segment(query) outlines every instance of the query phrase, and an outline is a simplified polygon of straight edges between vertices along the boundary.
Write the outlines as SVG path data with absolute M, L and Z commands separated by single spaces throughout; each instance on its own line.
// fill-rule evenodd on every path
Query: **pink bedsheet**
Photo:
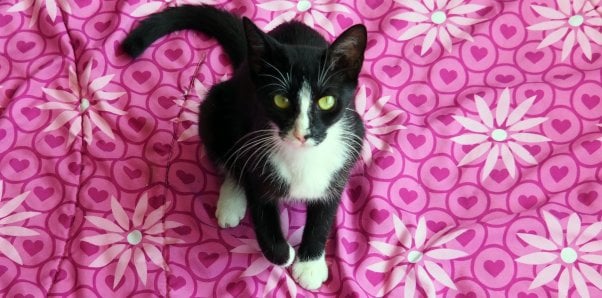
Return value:
M 215 42 L 192 32 L 180 32 L 158 41 L 134 62 L 119 51 L 119 43 L 142 16 L 166 7 L 195 1 L 158 1 L 25 0 L 0 2 L 0 296 L 17 297 L 71 296 L 76 297 L 286 297 L 365 297 L 374 296 L 506 297 L 602 296 L 602 169 L 602 101 L 602 21 L 599 0 L 510 1 L 415 0 L 299 1 L 288 0 L 212 2 L 254 20 L 262 28 L 294 16 L 314 26 L 331 40 L 353 23 L 364 23 L 369 30 L 368 48 L 356 104 L 367 125 L 366 148 L 346 190 L 326 252 L 331 275 L 319 291 L 309 292 L 295 285 L 289 270 L 269 265 L 259 252 L 248 216 L 238 228 L 220 230 L 213 216 L 221 178 L 205 155 L 197 133 L 197 108 L 207 88 L 230 75 L 229 62 Z M 294 246 L 299 242 L 304 216 L 303 206 L 289 206 L 281 211 L 285 231 Z

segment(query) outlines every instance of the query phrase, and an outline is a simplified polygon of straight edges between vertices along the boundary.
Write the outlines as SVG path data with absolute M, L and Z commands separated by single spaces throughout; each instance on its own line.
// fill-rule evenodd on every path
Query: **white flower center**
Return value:
M 80 108 L 79 106 L 81 112 L 85 111 L 90 105 L 90 101 L 88 99 L 84 98 L 81 101 L 80 106 Z
M 127 235 L 127 239 L 128 241 L 131 245 L 135 245 L 141 242 L 142 238 L 142 233 L 138 230 L 134 230 Z
M 301 0 L 297 2 L 297 7 L 296 7 L 299 12 L 304 12 L 310 9 L 311 7 L 311 2 L 307 0 Z
M 576 27 L 577 27 L 583 24 L 584 20 L 583 16 L 579 15 L 573 15 L 575 16 L 571 16 L 568 21 L 569 25 Z
M 574 263 L 577 259 L 577 252 L 572 248 L 568 247 L 561 249 L 561 258 L 564 262 L 569 264 Z
M 446 14 L 442 11 L 435 11 L 431 16 L 431 21 L 436 24 L 441 24 L 445 22 L 447 17 L 446 18 Z
M 496 129 L 492 131 L 491 136 L 494 140 L 499 142 L 504 141 L 506 140 L 508 136 L 506 131 L 502 129 Z
M 408 253 L 407 258 L 408 262 L 412 263 L 416 263 L 420 261 L 421 260 L 423 255 L 422 253 L 418 251 L 413 250 Z

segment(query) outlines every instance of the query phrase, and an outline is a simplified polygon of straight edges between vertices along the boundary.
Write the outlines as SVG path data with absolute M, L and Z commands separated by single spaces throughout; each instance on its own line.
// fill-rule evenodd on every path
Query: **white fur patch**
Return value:
M 270 161 L 277 171 L 278 176 L 290 185 L 289 194 L 289 198 L 299 200 L 308 201 L 322 199 L 329 195 L 328 191 L 333 174 L 342 168 L 346 160 L 349 149 L 344 144 L 341 138 L 345 133 L 343 121 L 340 121 L 329 128 L 327 135 L 323 142 L 315 146 L 298 146 L 284 141 L 280 149 L 270 156 Z
M 221 228 L 237 227 L 245 214 L 247 202 L 243 189 L 227 174 L 226 177 L 220 189 L 219 199 L 217 203 L 216 216 L 218 223 Z
M 327 279 L 329 274 L 327 264 L 326 265 L 324 254 L 320 258 L 313 260 L 304 262 L 297 260 L 294 264 L 292 270 L 293 276 L 299 285 L 308 290 L 314 290 L 319 288 Z
M 308 135 L 310 132 L 309 128 L 310 124 L 309 117 L 309 113 L 311 101 L 311 88 L 307 82 L 303 82 L 302 86 L 298 94 L 300 106 L 300 110 L 299 115 L 294 124 L 293 133 L 303 136 Z
M 281 266 L 285 267 L 289 267 L 292 264 L 295 259 L 295 251 L 293 247 L 289 245 L 289 258 L 286 263 Z

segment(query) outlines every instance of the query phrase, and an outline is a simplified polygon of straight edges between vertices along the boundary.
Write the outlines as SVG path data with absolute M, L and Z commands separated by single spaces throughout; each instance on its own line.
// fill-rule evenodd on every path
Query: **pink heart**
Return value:
M 599 194 L 595 191 L 589 191 L 591 192 L 584 193 L 580 193 L 578 196 L 578 200 L 582 203 L 587 206 L 589 206 L 597 199 L 598 195 Z
M 34 107 L 25 107 L 21 109 L 21 114 L 22 114 L 30 121 L 34 119 L 38 116 L 39 116 L 41 112 L 38 108 Z
M 502 272 L 505 267 L 505 263 L 501 260 L 491 261 L 492 260 L 488 260 L 484 262 L 484 267 L 485 269 L 491 276 L 496 277 Z
M 157 209 L 163 205 L 164 205 L 166 201 L 166 197 L 163 195 L 157 195 L 159 196 L 154 196 L 149 199 L 149 204 L 152 208 Z
M 171 107 L 175 104 L 172 98 L 164 96 L 160 96 L 158 99 L 158 101 L 159 105 L 165 109 L 169 109 Z
M 195 176 L 191 174 L 189 174 L 181 170 L 177 170 L 176 174 L 179 179 L 185 184 L 189 184 L 195 181 Z
M 341 14 L 337 15 L 337 21 L 339 25 L 341 28 L 345 28 L 349 27 L 353 24 L 353 20 Z
M 99 149 L 106 152 L 111 152 L 115 150 L 116 145 L 112 142 L 106 142 L 103 140 L 98 140 L 96 144 Z
M 0 14 L 0 27 L 3 27 L 12 21 L 13 17 L 10 15 L 8 15 Z
M 401 72 L 401 67 L 398 65 L 391 66 L 387 65 L 386 64 L 383 68 L 383 71 L 391 78 L 395 76 Z
M 416 135 L 412 133 L 411 133 L 409 134 L 408 134 L 407 138 L 413 148 L 416 149 L 422 146 L 426 141 L 426 137 L 422 135 Z
M 25 240 L 23 243 L 23 247 L 27 253 L 31 256 L 33 256 L 40 252 L 43 249 L 44 245 L 42 241 L 40 240 L 33 241 L 31 240 Z
M 409 190 L 406 188 L 402 188 L 399 190 L 399 194 L 402 200 L 407 204 L 409 204 L 416 200 L 418 197 L 417 191 Z
M 446 227 L 446 223 L 442 221 L 435 222 L 435 221 L 428 220 L 427 222 L 427 226 L 431 231 L 436 232 L 440 231 L 441 230 Z
M 504 75 L 498 74 L 500 75 L 496 75 L 495 80 L 502 83 L 509 83 L 511 82 L 516 78 L 512 75 Z
M 553 179 L 557 182 L 561 181 L 568 173 L 569 170 L 567 166 L 562 166 L 560 167 L 556 166 L 552 166 L 549 171 Z
M 356 242 L 351 242 L 346 239 L 347 238 L 342 238 L 342 242 L 346 252 L 349 254 L 354 252 L 359 248 L 359 244 Z
M 525 55 L 526 58 L 534 64 L 541 60 L 544 56 L 544 53 L 539 51 L 535 51 L 537 52 L 527 52 Z
M 180 49 L 171 50 L 173 49 L 168 49 L 165 51 L 165 55 L 169 60 L 174 61 L 178 59 L 183 53 L 183 51 L 184 50 Z
M 205 268 L 208 268 L 216 262 L 219 257 L 219 254 L 217 253 L 211 253 L 203 252 L 203 251 L 198 253 L 198 258 Z
M 452 123 L 454 119 L 453 118 L 451 114 L 444 114 L 436 117 L 436 119 L 440 121 L 442 123 L 447 126 L 448 125 Z
M 498 170 L 495 169 L 491 171 L 490 176 L 492 179 L 498 183 L 500 183 L 504 180 L 509 176 L 509 172 L 506 169 Z
M 17 44 L 17 48 L 21 53 L 25 53 L 32 49 L 35 45 L 35 42 L 32 41 L 28 42 L 22 41 L 18 41 Z
M 552 122 L 552 127 L 560 134 L 562 134 L 568 130 L 571 126 L 571 122 L 568 120 L 564 120 L 554 119 Z
M 54 194 L 55 190 L 51 187 L 45 188 L 38 186 L 34 188 L 34 194 L 42 201 L 44 201 Z
M 437 167 L 435 166 L 436 167 L 432 167 L 430 170 L 431 175 L 440 182 L 449 176 L 449 170 L 450 169 Z
M 151 72 L 149 71 L 136 71 L 134 72 L 133 72 L 132 76 L 137 83 L 138 81 L 138 84 L 141 84 L 147 81 L 151 76 Z
M 587 108 L 591 110 L 595 107 L 600 103 L 600 97 L 597 95 L 593 95 L 585 94 L 583 95 L 582 95 L 581 99 L 583 103 Z
M 465 247 L 466 245 L 473 240 L 476 234 L 476 233 L 474 230 L 470 229 L 468 230 L 457 237 L 456 239 L 461 245 Z
M 384 170 L 391 166 L 394 162 L 394 158 L 391 156 L 380 156 L 375 158 L 375 162 L 378 167 Z
M 472 208 L 475 204 L 476 205 L 478 200 L 476 196 L 472 196 L 468 197 L 459 197 L 458 200 L 458 204 L 467 210 Z
M 236 282 L 230 282 L 226 287 L 226 289 L 230 295 L 231 294 L 234 297 L 238 297 L 239 295 L 243 293 L 243 292 L 246 287 L 246 283 L 243 281 L 240 281 Z
M 167 154 L 171 151 L 171 146 L 168 144 L 158 143 L 158 142 L 152 145 L 155 152 L 161 156 L 165 156 Z
M 507 39 L 509 39 L 517 33 L 517 28 L 514 26 L 503 24 L 502 24 L 500 28 L 500 30 L 503 36 Z
M 384 280 L 385 275 L 384 273 L 376 272 L 369 270 L 367 270 L 366 273 L 366 277 L 369 282 L 374 286 L 375 286 L 380 283 Z
M 46 135 L 44 139 L 45 141 L 51 148 L 55 148 L 59 146 L 65 142 L 65 138 L 62 136 Z
M 128 124 L 131 128 L 137 132 L 140 132 L 143 128 L 146 122 L 146 119 L 143 117 L 133 117 L 128 120 Z
M 125 166 L 123 167 L 124 171 L 130 179 L 134 179 L 138 178 L 142 176 L 142 171 L 139 169 L 134 169 L 136 170 L 131 169 L 127 166 Z
M 426 95 L 422 95 L 410 94 L 408 97 L 408 101 L 413 105 L 416 107 L 418 107 L 426 103 L 427 99 Z
M 449 70 L 444 68 L 439 71 L 439 74 L 441 78 L 445 83 L 449 85 L 452 82 L 457 78 L 457 72 L 454 70 Z
M 602 142 L 601 142 L 597 140 L 593 140 L 591 141 L 585 141 L 581 143 L 581 146 L 591 155 L 595 152 L 601 147 L 602 143 Z
M 472 55 L 476 61 L 480 61 L 481 60 L 487 55 L 488 51 L 485 47 L 471 46 L 470 51 Z
M 537 203 L 537 197 L 532 195 L 530 196 L 522 195 L 520 196 L 519 197 L 519 203 L 522 207 L 526 209 L 530 209 L 532 207 Z
M 390 19 L 389 22 L 395 29 L 400 30 L 408 25 L 408 22 L 403 20 L 394 19 Z
M 99 249 L 99 247 L 95 245 L 85 242 L 81 241 L 79 247 L 80 245 L 80 248 L 86 255 L 91 256 L 97 253 Z M 112 288 L 112 281 L 110 285 Z
M 370 211 L 370 217 L 371 219 L 379 224 L 381 224 L 389 217 L 389 213 L 387 210 L 383 209 L 374 209 Z
M 97 22 L 94 24 L 94 28 L 99 32 L 103 32 L 103 31 L 107 30 L 111 23 L 110 19 L 109 21 L 103 22 Z
M 23 159 L 18 159 L 14 158 L 9 161 L 10 166 L 12 167 L 15 172 L 20 172 L 28 168 L 30 163 L 29 160 Z

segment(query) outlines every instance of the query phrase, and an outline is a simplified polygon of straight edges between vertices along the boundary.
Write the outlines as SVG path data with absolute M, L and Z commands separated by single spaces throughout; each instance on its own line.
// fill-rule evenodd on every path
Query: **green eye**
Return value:
M 332 96 L 324 96 L 318 100 L 318 105 L 321 110 L 329 110 L 333 108 L 336 102 L 334 97 Z
M 275 95 L 274 98 L 274 103 L 277 107 L 281 109 L 285 109 L 289 107 L 290 105 L 289 99 L 281 95 Z

